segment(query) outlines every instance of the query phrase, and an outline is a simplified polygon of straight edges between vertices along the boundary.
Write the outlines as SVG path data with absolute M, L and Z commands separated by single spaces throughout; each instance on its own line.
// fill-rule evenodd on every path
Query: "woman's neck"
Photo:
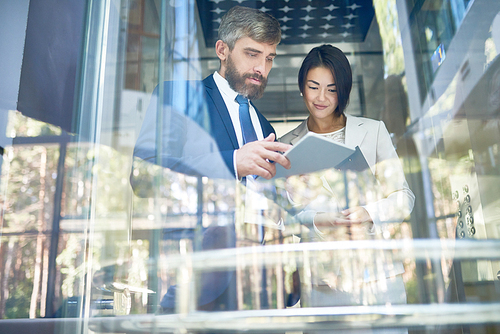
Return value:
M 332 118 L 324 119 L 319 119 L 309 116 L 307 123 L 308 129 L 313 132 L 318 133 L 328 133 L 336 131 L 342 129 L 346 124 L 346 118 L 344 114 L 339 115 L 341 116 L 332 115 Z

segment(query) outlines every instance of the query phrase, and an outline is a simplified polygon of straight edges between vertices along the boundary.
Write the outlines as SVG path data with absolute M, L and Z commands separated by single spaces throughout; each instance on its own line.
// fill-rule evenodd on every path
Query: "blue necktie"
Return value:
M 239 104 L 239 114 L 240 124 L 243 136 L 243 143 L 245 144 L 249 142 L 255 141 L 257 140 L 257 136 L 250 117 L 249 110 L 249 100 L 241 95 L 237 95 L 236 100 Z

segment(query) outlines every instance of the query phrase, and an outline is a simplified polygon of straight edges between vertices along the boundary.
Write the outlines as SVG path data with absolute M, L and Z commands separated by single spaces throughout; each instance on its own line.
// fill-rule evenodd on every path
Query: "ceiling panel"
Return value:
M 270 14 L 279 20 L 282 30 L 282 39 L 281 44 L 290 45 L 308 43 L 320 43 L 327 38 L 331 43 L 350 42 L 363 42 L 374 16 L 374 10 L 372 0 L 346 0 L 342 1 L 320 0 L 303 0 L 299 1 L 281 0 L 260 0 L 256 1 L 240 0 L 198 0 L 197 2 L 206 45 L 210 46 L 215 44 L 217 37 L 217 31 L 221 18 L 231 7 L 238 5 L 255 8 Z

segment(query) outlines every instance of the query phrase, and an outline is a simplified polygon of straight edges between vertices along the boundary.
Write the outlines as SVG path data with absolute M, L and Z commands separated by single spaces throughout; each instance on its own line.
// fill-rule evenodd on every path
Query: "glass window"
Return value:
M 0 328 L 10 332 L 47 331 L 57 333 L 219 332 L 306 333 L 363 330 L 377 333 L 500 332 L 500 228 L 498 191 L 500 171 L 500 1 L 482 0 L 283 1 L 173 0 L 86 1 L 77 6 L 57 6 L 53 0 L 3 5 L 18 23 L 17 57 L 1 56 L 4 78 L 19 77 L 15 93 L 5 90 L 0 99 L 0 204 Z M 225 33 L 239 33 L 237 25 L 267 20 L 268 36 L 262 40 L 259 34 L 217 42 L 222 18 L 236 5 L 254 9 L 249 19 L 239 15 Z M 15 26 L 0 19 L 0 43 L 9 43 L 7 32 Z M 275 25 L 281 28 L 281 41 L 277 46 L 267 38 L 276 36 Z M 41 20 L 40 7 L 55 17 Z M 235 99 L 238 94 L 250 99 L 250 105 Z M 291 162 L 291 170 L 283 167 L 285 155 Z M 43 62 L 33 61 L 32 55 L 38 53 Z M 45 39 L 32 38 L 35 31 Z

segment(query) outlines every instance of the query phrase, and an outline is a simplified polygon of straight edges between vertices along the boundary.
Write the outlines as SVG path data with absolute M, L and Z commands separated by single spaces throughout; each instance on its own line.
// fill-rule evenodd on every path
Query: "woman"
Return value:
M 392 144 L 390 136 L 383 122 L 366 118 L 352 116 L 345 113 L 352 85 L 352 74 L 349 61 L 341 50 L 330 45 L 322 45 L 311 50 L 302 63 L 298 76 L 299 89 L 309 112 L 309 117 L 296 128 L 282 137 L 280 141 L 294 145 L 309 131 L 317 133 L 353 148 L 358 147 L 370 168 L 368 172 L 375 177 L 383 196 L 370 202 L 339 210 L 332 210 L 335 194 L 334 187 L 326 177 L 328 171 L 320 172 L 325 193 L 331 193 L 330 203 L 325 202 L 323 195 L 303 203 L 303 209 L 297 216 L 298 220 L 308 226 L 313 226 L 316 234 L 320 239 L 329 239 L 328 234 L 332 227 L 347 226 L 350 239 L 383 238 L 389 236 L 382 233 L 387 223 L 400 223 L 411 212 L 414 202 L 414 195 L 408 187 L 398 156 Z M 331 280 L 313 280 L 309 295 L 303 296 L 302 304 L 309 306 L 357 305 L 393 303 L 397 304 L 406 303 L 406 296 L 401 274 L 405 271 L 401 262 L 393 262 L 389 259 L 384 263 L 373 263 L 370 269 L 368 263 L 357 264 L 362 270 L 348 270 L 356 259 L 349 258 L 339 259 L 339 255 L 335 255 L 333 272 L 322 271 L 323 277 L 329 276 Z M 289 193 L 290 200 L 294 203 L 297 196 Z M 374 262 L 373 257 L 368 260 Z

